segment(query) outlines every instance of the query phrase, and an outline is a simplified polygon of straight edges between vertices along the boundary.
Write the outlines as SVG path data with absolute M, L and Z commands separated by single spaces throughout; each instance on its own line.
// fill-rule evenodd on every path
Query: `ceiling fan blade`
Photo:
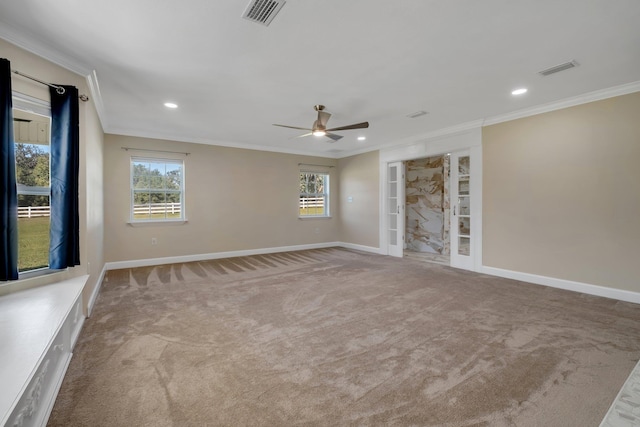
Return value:
M 325 130 L 328 132 L 337 131 L 347 130 L 358 129 L 368 128 L 370 123 L 366 122 L 361 122 L 363 123 L 360 123 L 344 126 L 329 129 Z
M 273 126 L 275 126 L 287 128 L 302 130 L 305 130 L 312 131 L 312 129 L 300 127 L 291 126 L 278 124 L 273 124 Z
M 323 111 L 318 111 L 318 120 L 322 125 L 322 126 L 326 127 L 328 121 L 331 116 L 331 114 L 327 112 Z
M 329 133 L 327 133 L 324 135 L 332 140 L 331 142 L 334 142 L 339 140 L 343 138 L 343 136 L 335 134 Z
M 295 137 L 295 138 L 299 138 L 313 135 L 313 133 L 311 132 L 309 133 L 308 133 L 301 135 Z

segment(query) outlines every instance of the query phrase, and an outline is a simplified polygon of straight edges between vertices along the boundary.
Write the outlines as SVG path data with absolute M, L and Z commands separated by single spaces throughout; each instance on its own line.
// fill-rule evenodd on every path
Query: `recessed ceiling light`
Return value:
M 527 89 L 525 88 L 518 88 L 520 89 L 516 89 L 511 92 L 512 95 L 521 95 L 527 92 Z
M 175 109 L 178 108 L 178 105 L 174 103 L 170 102 L 166 102 L 165 101 L 164 106 L 171 109 Z
M 364 136 L 360 136 L 357 138 L 359 141 L 363 141 L 366 140 L 366 137 Z

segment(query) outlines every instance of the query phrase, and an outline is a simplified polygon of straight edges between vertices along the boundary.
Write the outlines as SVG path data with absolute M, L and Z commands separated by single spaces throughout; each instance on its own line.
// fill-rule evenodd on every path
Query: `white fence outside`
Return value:
M 160 204 L 140 205 L 134 205 L 134 215 L 142 215 L 165 214 L 165 213 L 173 215 L 180 214 L 181 208 L 181 203 L 158 203 Z M 50 217 L 50 206 L 35 206 L 33 207 L 18 207 L 18 218 Z M 324 207 L 324 197 L 301 197 L 299 201 L 300 207 L 301 209 L 321 207 Z
M 181 211 L 181 203 L 158 203 L 160 204 L 142 205 L 134 205 L 134 215 L 145 215 L 162 214 L 179 215 Z M 31 207 L 18 207 L 18 218 L 25 218 L 46 217 L 50 217 L 50 206 L 33 206 Z
M 324 198 L 322 197 L 300 197 L 299 205 L 301 209 L 320 207 L 324 207 Z
M 29 206 L 27 207 L 18 207 L 18 218 L 24 218 L 45 217 L 50 217 L 50 206 Z
M 181 211 L 181 203 L 155 203 L 157 204 L 141 205 L 134 205 L 133 210 L 134 216 L 143 215 L 147 215 L 162 214 L 179 215 Z

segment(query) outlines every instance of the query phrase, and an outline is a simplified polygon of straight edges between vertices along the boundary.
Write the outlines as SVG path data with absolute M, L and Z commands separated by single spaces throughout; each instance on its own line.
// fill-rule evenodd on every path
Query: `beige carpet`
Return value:
M 53 426 L 325 426 L 348 425 L 447 426 L 598 426 L 640 356 L 640 306 L 581 294 L 472 273 L 414 260 L 379 256 L 336 248 L 112 271 L 108 272 L 91 319 L 87 319 L 49 422 Z

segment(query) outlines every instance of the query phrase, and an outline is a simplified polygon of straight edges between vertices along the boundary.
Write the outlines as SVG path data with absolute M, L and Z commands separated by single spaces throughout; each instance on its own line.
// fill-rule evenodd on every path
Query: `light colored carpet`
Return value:
M 623 386 L 610 408 L 600 427 L 633 427 L 640 426 L 640 363 L 638 363 Z
M 112 271 L 108 272 L 92 316 L 86 322 L 48 424 L 54 426 L 252 426 L 327 425 L 472 426 L 598 426 L 640 356 L 640 306 L 622 302 L 467 272 L 435 264 L 334 248 Z

